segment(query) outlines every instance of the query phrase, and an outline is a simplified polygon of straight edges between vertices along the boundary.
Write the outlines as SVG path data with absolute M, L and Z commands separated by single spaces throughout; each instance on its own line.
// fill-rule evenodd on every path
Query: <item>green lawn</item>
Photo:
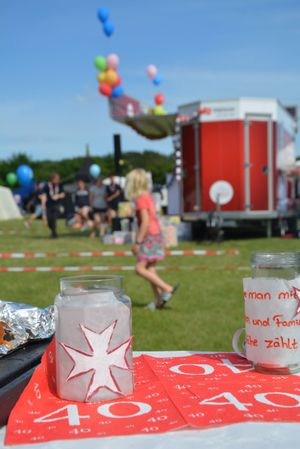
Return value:
M 251 252 L 257 250 L 298 250 L 299 242 L 295 239 L 252 239 L 226 241 L 220 244 L 209 244 L 202 242 L 182 242 L 177 249 L 240 249 L 240 255 L 206 256 L 168 256 L 161 265 L 183 266 L 182 270 L 161 272 L 162 277 L 172 284 L 180 281 L 182 285 L 168 306 L 162 311 L 149 311 L 143 307 L 152 299 L 151 290 L 148 284 L 136 276 L 134 272 L 123 272 L 125 291 L 132 299 L 133 307 L 134 350 L 178 350 L 182 349 L 197 350 L 231 350 L 231 338 L 234 331 L 243 325 L 242 277 L 248 275 L 250 271 L 238 271 L 223 269 L 230 266 L 250 267 Z M 48 239 L 48 231 L 41 222 L 35 222 L 29 232 L 24 228 L 23 221 L 0 222 L 0 252 L 23 252 L 28 251 L 45 252 L 92 251 L 129 249 L 129 246 L 113 246 L 103 245 L 99 239 L 90 239 L 85 235 L 65 228 L 63 221 L 59 224 L 60 238 L 54 241 Z M 78 276 L 79 272 L 61 273 L 29 273 L 0 273 L 0 299 L 29 303 L 43 307 L 52 303 L 59 290 L 59 278 L 73 274 Z M 135 257 L 106 257 L 88 258 L 64 257 L 56 258 L 0 259 L 1 266 L 49 266 L 134 265 Z M 196 266 L 192 271 L 183 268 L 187 266 Z

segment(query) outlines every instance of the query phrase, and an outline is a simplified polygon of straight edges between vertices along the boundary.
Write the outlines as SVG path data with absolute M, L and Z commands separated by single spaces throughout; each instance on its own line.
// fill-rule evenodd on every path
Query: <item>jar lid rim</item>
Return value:
M 253 265 L 260 264 L 264 264 L 265 266 L 274 265 L 291 266 L 300 265 L 300 251 L 257 251 L 252 254 L 251 260 Z

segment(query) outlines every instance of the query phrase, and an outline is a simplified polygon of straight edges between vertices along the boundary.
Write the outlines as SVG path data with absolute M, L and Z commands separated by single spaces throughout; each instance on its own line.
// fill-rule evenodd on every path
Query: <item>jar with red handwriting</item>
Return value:
M 245 351 L 247 359 L 253 363 L 254 368 L 258 371 L 273 374 L 288 374 L 300 371 L 300 252 L 255 252 L 252 257 L 252 276 L 243 280 L 244 287 L 245 321 L 246 336 L 245 343 Z

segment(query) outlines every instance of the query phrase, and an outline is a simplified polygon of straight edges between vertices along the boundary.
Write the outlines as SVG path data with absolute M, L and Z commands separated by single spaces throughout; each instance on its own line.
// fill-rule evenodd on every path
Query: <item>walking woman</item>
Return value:
M 156 263 L 164 258 L 164 244 L 159 222 L 156 214 L 155 205 L 149 189 L 149 184 L 146 172 L 142 169 L 134 169 L 127 175 L 125 191 L 127 199 L 135 201 L 137 220 L 138 218 L 138 228 L 135 243 L 132 248 L 132 252 L 136 255 L 137 261 L 135 269 L 138 275 L 150 282 L 154 293 L 155 303 L 150 303 L 147 307 L 151 309 L 159 309 L 163 308 L 166 302 L 170 300 L 180 284 L 173 286 L 165 282 L 156 272 Z

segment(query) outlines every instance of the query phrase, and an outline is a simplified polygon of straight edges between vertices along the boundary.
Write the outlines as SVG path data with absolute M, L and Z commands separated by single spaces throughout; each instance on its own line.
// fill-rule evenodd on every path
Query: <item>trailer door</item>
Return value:
M 187 124 L 181 126 L 182 150 L 182 157 L 183 179 L 183 212 L 195 212 L 197 209 L 196 180 L 196 160 L 195 135 L 194 128 L 193 124 Z
M 273 187 L 274 167 L 272 128 L 272 119 L 270 115 L 250 115 L 246 115 L 244 131 L 244 146 L 245 190 L 245 210 L 249 211 L 262 210 L 267 210 L 272 211 L 274 207 Z

